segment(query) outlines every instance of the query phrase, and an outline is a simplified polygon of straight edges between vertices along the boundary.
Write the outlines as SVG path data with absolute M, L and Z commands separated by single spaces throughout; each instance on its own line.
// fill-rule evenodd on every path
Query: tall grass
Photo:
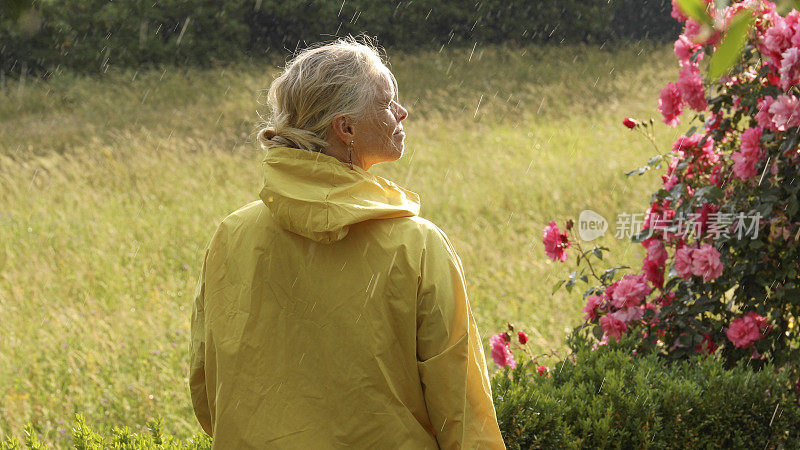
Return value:
M 117 424 L 143 424 L 149 417 L 164 416 L 167 428 L 186 438 L 197 431 L 187 388 L 188 334 L 193 289 L 199 274 L 202 250 L 222 217 L 258 196 L 262 153 L 253 141 L 267 86 L 279 69 L 266 63 L 262 66 L 237 65 L 208 70 L 167 69 L 145 72 L 116 72 L 99 79 L 79 78 L 65 72 L 46 82 L 31 80 L 4 84 L 0 97 L 0 374 L 0 434 L 18 433 L 30 421 L 45 442 L 66 444 L 74 412 L 80 412 L 99 430 Z M 613 249 L 615 260 L 638 268 L 643 254 L 639 247 L 613 238 L 616 213 L 643 212 L 658 180 L 653 174 L 627 179 L 622 173 L 647 160 L 653 149 L 619 123 L 625 115 L 659 119 L 655 106 L 659 89 L 677 73 L 669 47 L 635 43 L 623 48 L 574 47 L 445 49 L 441 52 L 391 55 L 402 101 L 409 108 L 407 153 L 399 162 L 377 165 L 371 170 L 421 194 L 423 214 L 447 231 L 464 262 L 472 305 L 488 351 L 488 338 L 510 321 L 530 334 L 533 351 L 562 350 L 565 332 L 581 322 L 581 293 L 551 295 L 551 286 L 568 273 L 568 265 L 551 263 L 543 254 L 540 230 L 552 219 L 561 224 L 587 207 L 607 217 L 611 230 L 598 242 Z M 661 126 L 656 140 L 667 149 L 677 131 Z

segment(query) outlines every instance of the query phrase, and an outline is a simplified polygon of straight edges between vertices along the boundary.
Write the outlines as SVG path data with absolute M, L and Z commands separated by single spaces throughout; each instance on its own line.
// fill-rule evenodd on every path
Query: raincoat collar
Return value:
M 275 147 L 268 150 L 262 163 L 264 183 L 259 195 L 282 228 L 321 243 L 329 243 L 341 240 L 346 236 L 351 225 L 368 220 L 413 216 L 419 214 L 420 198 L 417 193 L 407 190 L 384 178 L 370 173 L 355 165 L 350 169 L 348 165 L 329 155 L 290 147 Z

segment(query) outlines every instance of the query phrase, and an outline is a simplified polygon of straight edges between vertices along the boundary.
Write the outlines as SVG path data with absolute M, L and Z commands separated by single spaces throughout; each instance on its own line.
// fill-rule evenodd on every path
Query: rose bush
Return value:
M 678 80 L 663 89 L 657 105 L 667 126 L 677 126 L 684 111 L 694 111 L 690 120 L 699 122 L 676 140 L 670 153 L 656 156 L 634 174 L 666 164 L 662 187 L 654 194 L 640 231 L 632 238 L 647 250 L 640 271 L 615 280 L 606 279 L 586 291 L 586 319 L 601 345 L 628 332 L 640 337 L 637 354 L 654 352 L 679 360 L 697 351 L 718 351 L 729 364 L 745 358 L 770 359 L 781 365 L 800 362 L 797 322 L 800 311 L 800 268 L 797 242 L 800 235 L 800 217 L 798 213 L 798 143 L 800 132 L 800 15 L 794 9 L 784 17 L 777 13 L 775 3 L 759 0 L 744 0 L 719 9 L 709 4 L 705 11 L 717 25 L 716 31 L 703 31 L 700 22 L 678 10 L 672 15 L 686 24 L 674 47 L 679 69 Z M 730 72 L 718 78 L 702 75 L 701 63 L 723 46 L 731 23 L 744 17 L 754 24 L 746 33 L 744 46 Z M 651 137 L 647 123 L 638 122 L 635 128 Z
M 594 348 L 624 339 L 636 343 L 632 350 L 635 355 L 658 354 L 670 360 L 689 359 L 694 353 L 717 354 L 729 368 L 743 360 L 756 369 L 770 361 L 779 366 L 790 366 L 797 378 L 800 355 L 798 325 L 800 314 L 800 208 L 798 203 L 800 156 L 800 12 L 793 10 L 784 16 L 778 14 L 775 3 L 763 0 L 732 1 L 728 6 L 697 0 L 675 0 L 673 16 L 685 26 L 674 46 L 678 77 L 661 91 L 657 105 L 666 125 L 673 127 L 688 119 L 690 129 L 677 139 L 669 152 L 657 154 L 630 175 L 663 168 L 662 187 L 652 195 L 641 229 L 631 237 L 647 251 L 640 268 L 623 275 L 619 272 L 627 267 L 596 268 L 607 248 L 596 246 L 585 251 L 572 233 L 572 221 L 567 221 L 565 234 L 552 221 L 544 230 L 545 255 L 558 262 L 568 261 L 567 251 L 575 252 L 577 269 L 553 288 L 573 289 L 578 281 L 586 282 L 584 323 L 572 333 L 595 340 Z M 653 142 L 653 123 L 625 117 L 623 126 L 641 132 Z M 733 53 L 726 73 L 719 66 Z

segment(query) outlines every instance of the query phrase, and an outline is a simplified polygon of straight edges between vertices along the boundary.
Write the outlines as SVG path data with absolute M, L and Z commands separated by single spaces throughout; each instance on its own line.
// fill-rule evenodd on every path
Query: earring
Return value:
M 348 146 L 349 154 L 349 166 L 351 170 L 353 170 L 352 159 L 353 142 L 355 141 L 351 140 Z

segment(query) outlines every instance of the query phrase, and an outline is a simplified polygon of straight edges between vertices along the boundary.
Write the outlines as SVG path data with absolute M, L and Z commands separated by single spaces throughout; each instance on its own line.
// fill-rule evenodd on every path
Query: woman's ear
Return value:
M 333 120 L 332 124 L 332 128 L 335 136 L 345 144 L 351 142 L 353 139 L 353 130 L 352 123 L 349 117 L 342 115 L 337 115 Z

